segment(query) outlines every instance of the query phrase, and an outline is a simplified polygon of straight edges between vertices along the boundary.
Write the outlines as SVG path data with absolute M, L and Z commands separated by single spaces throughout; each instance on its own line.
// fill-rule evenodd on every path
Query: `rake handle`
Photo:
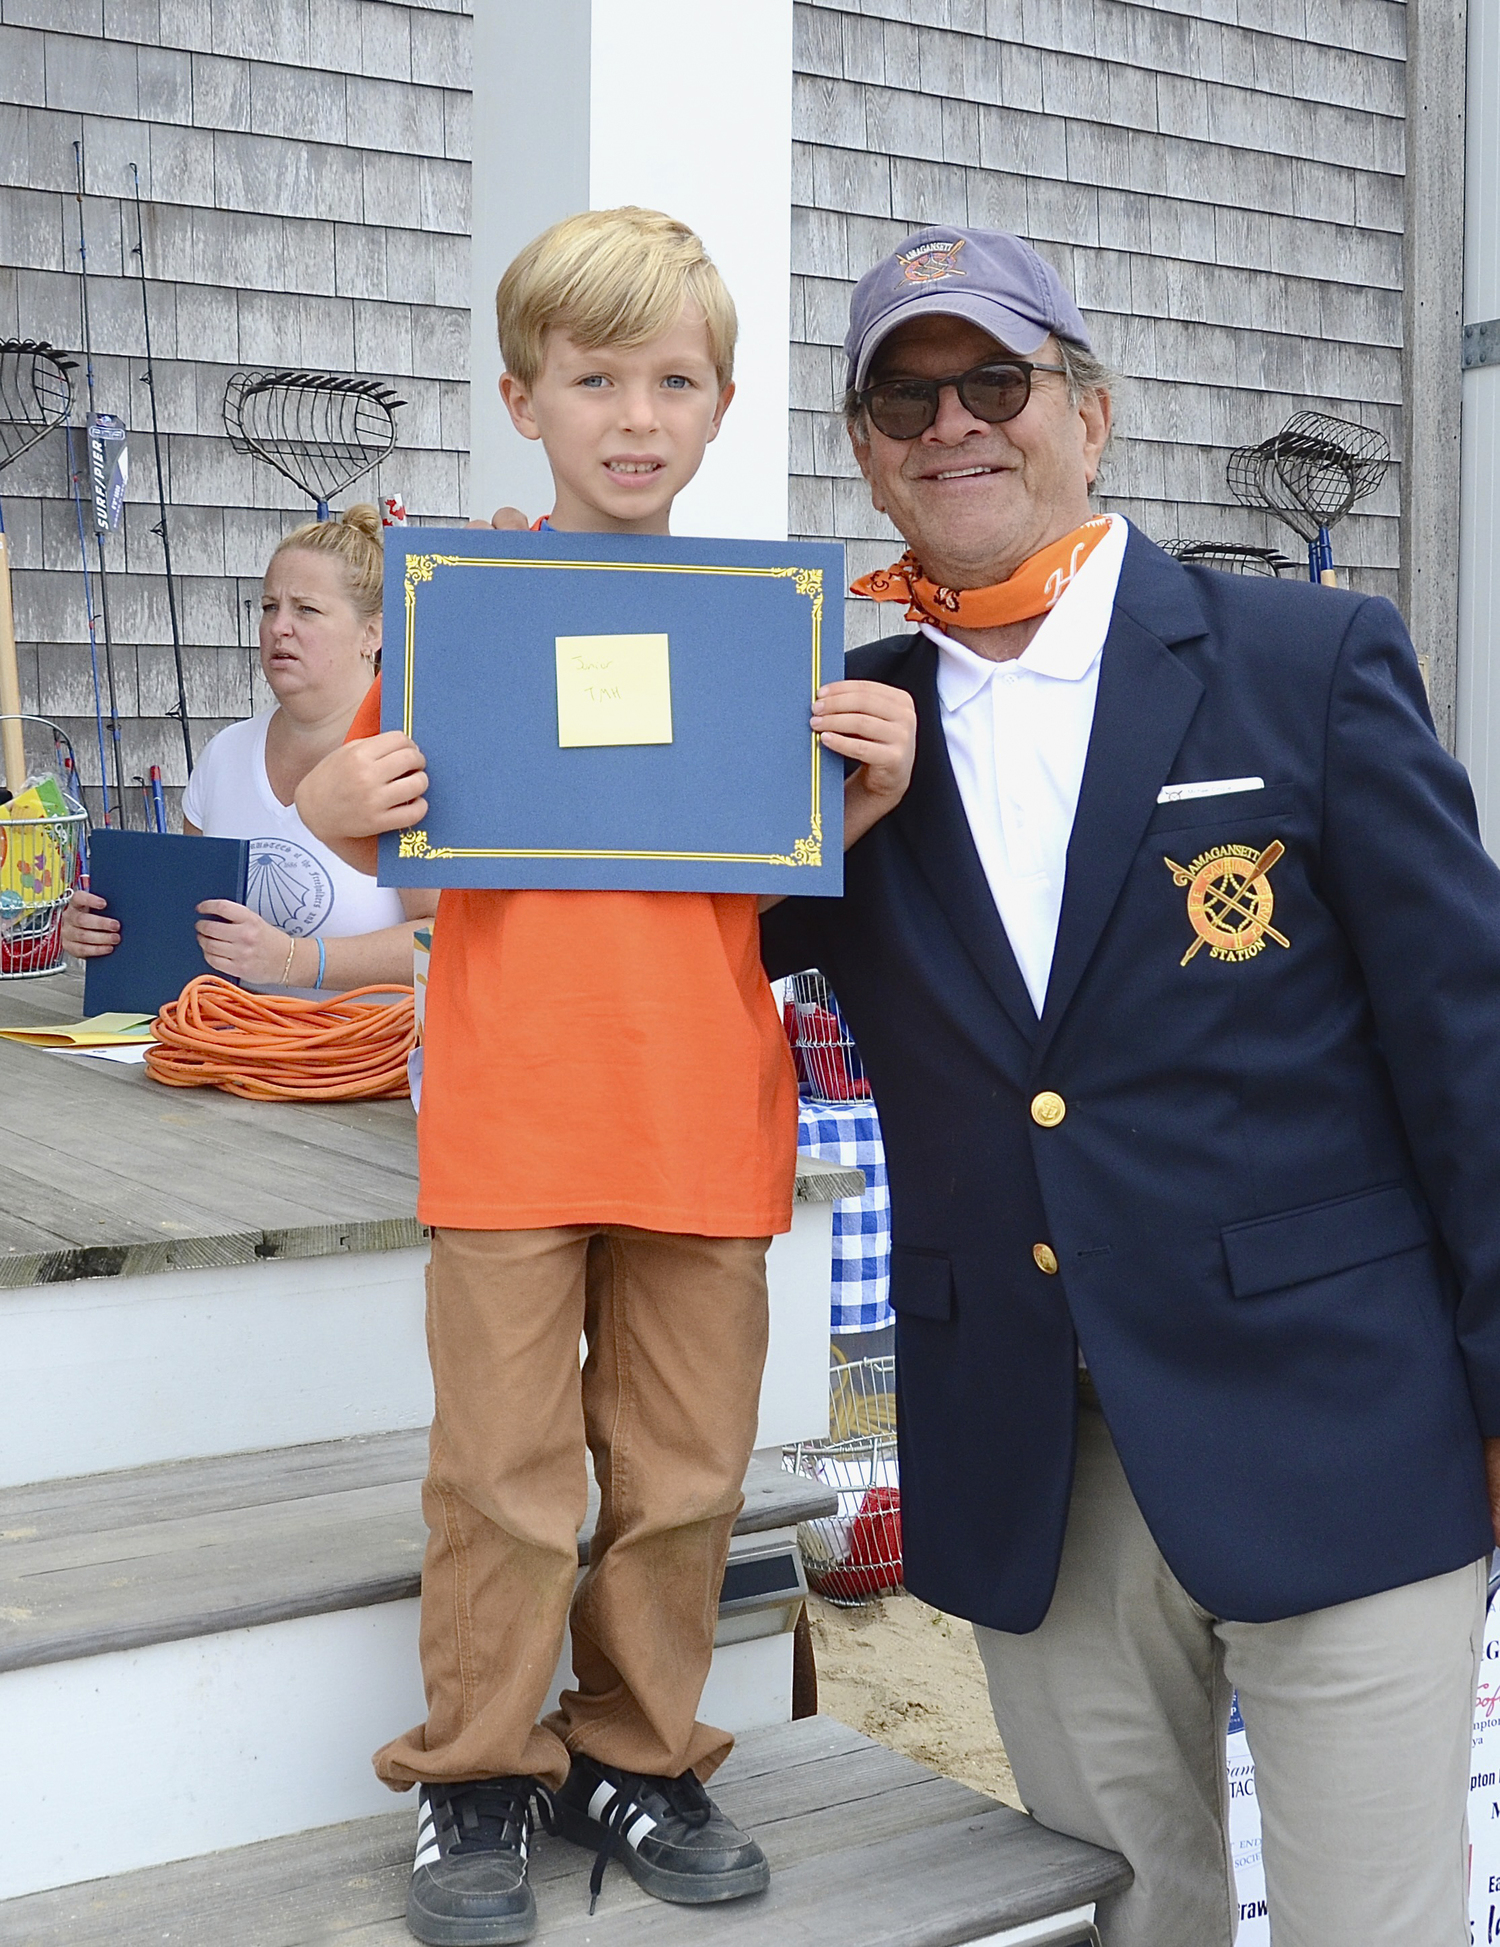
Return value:
M 26 768 L 23 731 L 20 723 L 21 701 L 11 584 L 8 538 L 0 524 L 0 719 L 0 745 L 2 749 L 6 786 L 13 795 L 20 792 L 25 782 Z

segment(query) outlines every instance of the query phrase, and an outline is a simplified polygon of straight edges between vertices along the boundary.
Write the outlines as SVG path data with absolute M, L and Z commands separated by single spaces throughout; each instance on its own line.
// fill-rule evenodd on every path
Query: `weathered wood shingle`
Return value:
M 1121 373 L 1117 439 L 1101 499 L 1154 535 L 1242 539 L 1300 552 L 1290 530 L 1234 504 L 1223 481 L 1228 450 L 1276 430 L 1293 411 L 1311 407 L 1380 428 L 1399 456 L 1401 438 L 1405 9 L 1393 0 L 807 0 L 796 9 L 792 531 L 847 540 L 854 572 L 887 558 L 898 537 L 871 509 L 846 454 L 836 407 L 848 297 L 854 279 L 905 234 L 932 222 L 1010 228 L 1030 238 L 1073 284 L 1103 357 Z M 1357 587 L 1394 595 L 1399 561 L 1399 481 L 1394 467 L 1380 493 L 1336 531 L 1336 557 Z M 855 606 L 850 642 L 881 632 L 889 617 Z
M 124 530 L 106 543 L 127 776 L 159 761 L 174 789 L 183 782 L 180 734 L 164 716 L 175 695 L 146 400 L 130 162 L 140 167 L 154 349 L 195 748 L 223 723 L 268 701 L 252 655 L 253 599 L 269 549 L 312 506 L 272 470 L 229 449 L 220 410 L 226 379 L 237 366 L 302 366 L 387 379 L 407 401 L 395 453 L 355 494 L 401 491 L 414 516 L 453 519 L 463 507 L 467 440 L 470 18 L 466 0 L 56 0 L 0 0 L 0 337 L 39 336 L 75 353 L 80 345 L 74 141 L 83 139 L 97 403 L 132 425 L 132 474 Z M 15 560 L 15 593 L 25 702 L 72 730 L 85 778 L 98 775 L 77 531 L 62 437 L 55 435 L 0 479 Z

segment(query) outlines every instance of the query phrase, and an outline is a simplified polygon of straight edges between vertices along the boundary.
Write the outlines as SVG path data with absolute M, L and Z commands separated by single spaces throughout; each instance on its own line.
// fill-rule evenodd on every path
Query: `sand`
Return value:
M 936 1611 L 903 1592 L 852 1608 L 842 1608 L 812 1596 L 808 1604 L 817 1666 L 820 1711 L 946 1775 L 1016 1807 L 1021 1801 L 991 1713 L 983 1669 L 969 1624 Z

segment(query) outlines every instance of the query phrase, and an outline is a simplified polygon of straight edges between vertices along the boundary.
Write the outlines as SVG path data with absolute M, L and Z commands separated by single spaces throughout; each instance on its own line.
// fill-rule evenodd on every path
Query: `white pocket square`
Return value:
M 1157 799 L 1158 805 L 1174 804 L 1182 801 L 1240 793 L 1247 793 L 1264 789 L 1264 780 L 1258 776 L 1167 784 L 1162 788 Z

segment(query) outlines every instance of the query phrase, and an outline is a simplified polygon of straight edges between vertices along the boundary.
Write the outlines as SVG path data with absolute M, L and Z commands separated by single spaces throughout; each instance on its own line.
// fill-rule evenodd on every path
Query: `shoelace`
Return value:
M 596 1854 L 590 1878 L 590 1917 L 594 1915 L 607 1866 L 612 1857 L 623 1856 L 623 1831 L 645 1807 L 643 1791 L 627 1789 L 622 1776 L 616 1785 L 615 1796 L 598 1818 L 605 1834 Z M 688 1772 L 677 1778 L 652 1779 L 649 1787 L 684 1824 L 696 1828 L 705 1825 L 712 1816 L 713 1806 L 704 1786 L 694 1773 Z
M 525 1852 L 530 1835 L 539 1823 L 548 1833 L 555 1831 L 550 1792 L 531 1778 L 517 1777 L 457 1788 L 450 1793 L 448 1806 L 459 1852 L 474 1846 L 484 1850 L 513 1847 Z

